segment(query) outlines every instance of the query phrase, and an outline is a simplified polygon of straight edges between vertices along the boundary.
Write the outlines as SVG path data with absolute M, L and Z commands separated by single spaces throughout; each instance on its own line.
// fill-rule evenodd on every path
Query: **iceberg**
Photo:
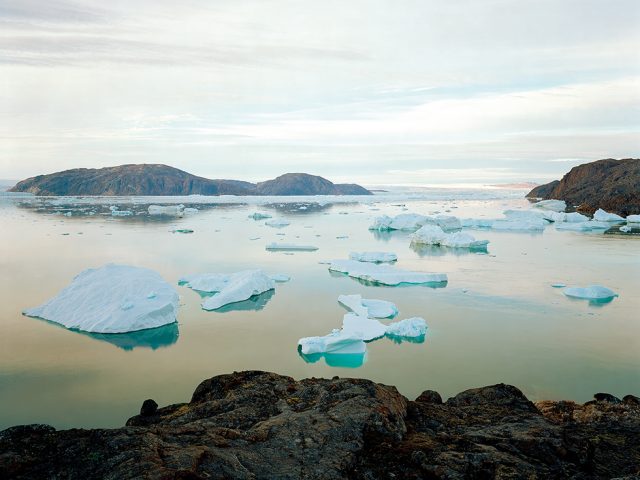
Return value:
M 492 228 L 494 220 L 490 219 L 482 219 L 464 218 L 466 219 L 461 219 L 461 223 L 464 228 Z
M 387 265 L 367 263 L 350 260 L 332 260 L 328 270 L 347 274 L 350 277 L 379 284 L 393 286 L 399 285 L 405 283 L 415 284 L 438 283 L 447 283 L 447 275 L 443 273 L 432 273 L 403 270 Z
M 571 213 L 566 213 L 565 216 L 565 222 L 574 223 L 589 221 L 589 217 L 586 216 L 577 212 L 573 212 Z
M 462 223 L 457 217 L 453 216 L 442 215 L 438 215 L 434 217 L 427 217 L 427 220 L 425 224 L 430 224 L 437 225 L 445 231 L 458 230 L 462 228 Z
M 397 261 L 397 256 L 395 253 L 387 252 L 351 252 L 349 256 L 350 259 L 356 261 L 374 263 L 388 263 Z
M 629 223 L 640 223 L 640 215 L 628 215 L 625 220 Z
M 544 200 L 534 203 L 533 207 L 547 210 L 551 210 L 557 212 L 564 212 L 566 208 L 566 202 L 561 200 L 556 200 L 553 199 L 549 200 Z
M 508 219 L 498 219 L 493 221 L 492 227 L 494 230 L 505 231 L 543 231 L 547 222 L 544 219 L 540 218 L 536 220 L 531 219 L 529 220 L 524 220 L 512 219 L 506 218 Z
M 199 209 L 197 208 L 184 208 L 183 213 L 186 215 L 191 215 L 199 213 Z
M 490 242 L 487 240 L 476 240 L 473 236 L 468 233 L 463 232 L 449 233 L 445 233 L 438 225 L 425 225 L 411 236 L 411 243 L 415 244 L 436 245 L 455 248 L 484 248 Z
M 261 270 L 246 270 L 231 274 L 209 273 L 185 276 L 180 279 L 179 283 L 199 292 L 206 293 L 217 293 L 214 295 L 205 297 L 202 303 L 203 310 L 215 310 L 232 303 L 239 302 L 250 299 L 252 297 L 274 289 L 275 285 L 274 281 Z
M 181 205 L 170 205 L 166 206 L 158 205 L 150 205 L 148 208 L 148 215 L 158 215 L 175 216 L 182 217 L 184 213 L 184 205 L 180 204 Z
M 276 228 L 281 228 L 290 225 L 290 222 L 286 220 L 282 219 L 276 219 L 267 220 L 264 225 L 270 226 Z
M 290 281 L 290 276 L 289 276 L 285 274 L 273 274 L 269 276 L 274 282 L 283 283 Z
M 606 212 L 602 209 L 599 209 L 594 213 L 593 220 L 601 222 L 624 222 L 625 220 L 624 218 L 616 214 Z
M 371 341 L 383 337 L 386 333 L 387 327 L 379 321 L 371 318 L 353 313 L 346 313 L 343 318 L 343 322 L 342 333 L 350 337 L 356 337 L 365 342 Z
M 371 299 L 364 299 L 359 295 L 340 295 L 338 298 L 338 302 L 354 313 L 361 316 L 365 316 L 373 318 L 387 318 L 394 317 L 398 312 L 397 307 L 391 302 L 383 300 Z
M 605 222 L 601 222 L 590 220 L 588 221 L 575 223 L 567 222 L 556 224 L 556 230 L 582 231 L 607 230 L 611 227 L 611 224 Z
M 413 317 L 389 324 L 386 330 L 386 334 L 390 336 L 408 338 L 416 338 L 425 337 L 427 328 L 426 322 L 423 318 L 417 317 Z
M 513 221 L 537 222 L 541 219 L 545 219 L 545 215 L 548 216 L 553 213 L 558 213 L 556 212 L 546 212 L 534 210 L 505 210 L 503 213 L 506 219 Z
M 255 220 L 259 220 L 271 218 L 273 217 L 269 214 L 260 212 L 256 212 L 248 216 L 251 218 Z
M 301 338 L 298 343 L 301 353 L 305 355 L 324 353 L 361 354 L 366 351 L 366 346 L 363 340 L 357 335 L 348 335 L 336 328 L 332 333 L 324 336 L 309 337 Z
M 563 292 L 566 296 L 576 298 L 594 300 L 610 300 L 618 296 L 614 291 L 606 287 L 598 285 L 593 285 L 586 287 L 569 287 L 564 289 Z
M 60 324 L 68 328 L 95 333 L 124 333 L 159 327 L 175 322 L 179 298 L 172 286 L 165 282 L 159 274 L 149 269 L 125 265 L 109 264 L 99 268 L 88 269 L 77 275 L 69 286 L 64 289 L 55 297 L 38 307 L 25 310 L 24 314 L 31 317 L 37 317 Z
M 314 251 L 318 250 L 318 247 L 309 245 L 302 245 L 282 243 L 274 243 L 269 244 L 264 248 L 269 251 Z
M 623 232 L 624 233 L 628 233 L 632 231 L 632 228 L 630 226 L 626 225 L 619 227 L 619 231 Z
M 415 231 L 427 222 L 427 217 L 422 215 L 414 214 L 400 214 L 392 218 L 386 215 L 384 215 L 375 219 L 373 224 L 369 228 L 369 230 L 385 231 L 394 230 L 402 230 Z

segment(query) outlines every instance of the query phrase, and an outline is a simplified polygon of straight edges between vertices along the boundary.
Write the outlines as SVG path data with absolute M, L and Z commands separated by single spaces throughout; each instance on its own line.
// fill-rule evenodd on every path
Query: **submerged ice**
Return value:
M 102 267 L 85 270 L 75 277 L 70 285 L 64 289 L 55 297 L 38 307 L 25 310 L 24 315 L 42 318 L 62 325 L 68 328 L 97 333 L 123 333 L 158 327 L 175 322 L 178 305 L 178 296 L 172 286 L 163 280 L 159 274 L 149 269 L 125 265 L 109 264 Z

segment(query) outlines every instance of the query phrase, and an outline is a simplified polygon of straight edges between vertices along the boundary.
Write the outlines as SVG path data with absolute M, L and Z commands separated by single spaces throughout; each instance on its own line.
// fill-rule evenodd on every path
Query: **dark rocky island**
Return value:
M 568 206 L 575 206 L 578 211 L 591 214 L 599 208 L 624 216 L 640 213 L 640 159 L 629 158 L 620 160 L 610 159 L 600 160 L 574 167 L 561 179 L 534 188 L 526 196 L 531 198 L 566 200 Z
M 439 394 L 428 390 L 411 402 L 391 387 L 360 379 L 308 379 L 299 381 L 271 373 L 251 371 L 213 377 L 199 384 L 190 402 L 159 408 L 153 400 L 144 401 L 140 414 L 129 419 L 125 428 L 57 431 L 46 425 L 15 426 L 0 433 L 0 479 L 89 478 L 122 479 L 138 478 L 169 479 L 565 479 L 636 478 L 640 471 L 640 399 L 630 395 L 621 400 L 607 394 L 595 394 L 595 400 L 582 405 L 564 401 L 530 402 L 517 388 L 503 384 L 467 390 L 443 403 Z
M 289 173 L 268 181 L 256 184 L 235 180 L 209 179 L 192 175 L 186 172 L 169 166 L 156 164 L 140 164 L 94 169 L 80 168 L 29 178 L 16 184 L 9 192 L 25 192 L 43 196 L 77 196 L 81 195 L 104 196 L 153 195 L 157 196 L 200 195 L 371 195 L 370 191 L 358 185 L 352 184 L 335 184 L 321 177 L 302 173 Z

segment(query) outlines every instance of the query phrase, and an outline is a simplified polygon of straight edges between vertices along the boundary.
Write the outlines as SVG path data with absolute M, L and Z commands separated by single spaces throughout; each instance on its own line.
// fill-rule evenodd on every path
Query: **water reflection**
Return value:
M 425 342 L 426 335 L 422 335 L 418 337 L 409 337 L 399 336 L 388 334 L 387 333 L 386 338 L 390 339 L 394 344 L 411 343 L 420 344 Z
M 298 352 L 301 358 L 307 363 L 315 363 L 323 358 L 328 366 L 343 368 L 359 368 L 366 362 L 367 352 L 359 353 L 348 353 L 344 354 L 336 353 L 321 353 L 306 355 L 301 353 L 299 348 Z

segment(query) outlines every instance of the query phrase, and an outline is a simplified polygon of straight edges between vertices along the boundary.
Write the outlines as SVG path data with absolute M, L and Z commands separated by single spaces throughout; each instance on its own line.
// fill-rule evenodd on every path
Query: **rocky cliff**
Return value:
M 604 159 L 574 167 L 560 180 L 536 187 L 528 193 L 526 197 L 535 198 L 565 200 L 569 206 L 576 206 L 578 211 L 592 214 L 596 210 L 600 208 L 623 216 L 640 213 L 640 159 Z
M 309 379 L 297 381 L 289 377 L 258 371 L 249 371 L 214 377 L 199 384 L 190 402 L 159 408 L 151 399 L 144 402 L 140 414 L 129 419 L 125 428 L 57 431 L 46 425 L 18 426 L 0 432 L 0 478 L 15 479 L 63 478 L 68 479 L 102 478 L 107 479 L 149 478 L 154 479 L 467 479 L 593 479 L 619 477 L 632 478 L 640 472 L 640 398 L 628 396 L 621 400 L 606 394 L 596 394 L 596 400 L 582 405 L 571 402 L 531 402 L 515 387 L 502 384 L 464 391 L 443 403 L 438 393 L 427 390 L 411 402 L 391 387 L 360 379 Z
M 141 164 L 139 165 L 126 165 L 96 169 L 73 169 L 46 175 L 41 175 L 24 180 L 15 185 L 10 191 L 15 192 L 26 192 L 44 196 L 51 195 L 64 195 L 73 196 L 80 195 L 109 196 L 148 195 L 167 196 L 200 194 L 205 195 L 367 195 L 372 193 L 357 185 L 337 185 L 321 177 L 305 174 L 286 174 L 273 180 L 257 184 L 235 180 L 213 180 L 192 175 L 186 172 L 166 165 Z

